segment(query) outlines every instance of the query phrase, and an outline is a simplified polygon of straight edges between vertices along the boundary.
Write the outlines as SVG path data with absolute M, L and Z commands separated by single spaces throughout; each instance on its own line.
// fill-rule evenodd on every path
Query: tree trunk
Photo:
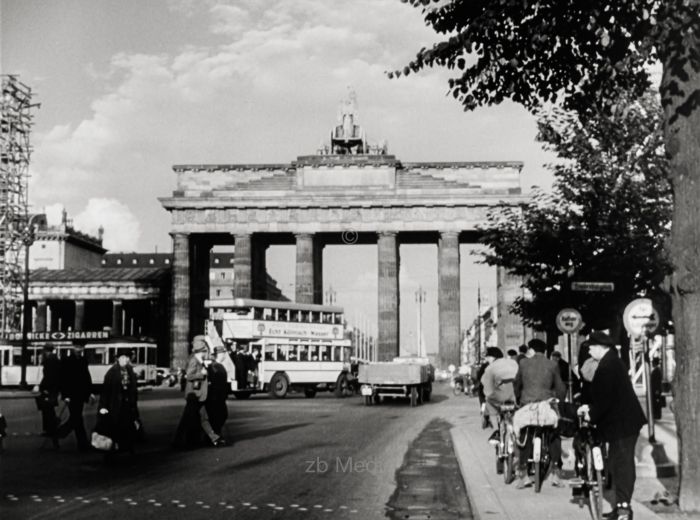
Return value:
M 683 110 L 678 110 L 688 98 L 700 91 L 700 73 L 693 71 L 686 62 L 685 69 L 688 74 L 686 81 L 681 81 L 677 70 L 672 70 L 671 59 L 675 56 L 665 56 L 662 89 L 664 96 L 665 120 L 665 143 L 671 162 L 671 179 L 674 196 L 673 222 L 669 247 L 670 259 L 674 266 L 672 290 L 675 336 L 676 370 L 673 382 L 674 408 L 679 444 L 680 483 L 679 504 L 682 511 L 700 511 L 700 108 L 690 106 Z M 668 86 L 675 81 L 684 94 L 683 98 L 669 96 Z M 698 44 L 697 34 L 694 43 Z

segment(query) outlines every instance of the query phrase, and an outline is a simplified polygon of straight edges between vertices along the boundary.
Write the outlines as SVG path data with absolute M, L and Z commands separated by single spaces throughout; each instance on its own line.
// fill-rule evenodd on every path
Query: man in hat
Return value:
M 640 430 L 647 421 L 625 367 L 618 355 L 612 338 L 603 332 L 593 332 L 588 338 L 590 355 L 599 362 L 592 380 L 590 390 L 591 404 L 581 406 L 578 412 L 586 414 L 592 423 L 596 425 L 600 438 L 608 443 L 608 468 L 610 472 L 615 493 L 615 506 L 609 517 L 618 520 L 632 520 L 631 501 L 636 478 L 635 469 L 635 447 Z
M 501 405 L 507 402 L 515 402 L 515 396 L 512 383 L 518 371 L 518 363 L 513 359 L 509 357 L 504 357 L 502 351 L 496 347 L 488 347 L 486 353 L 486 358 L 489 363 L 480 381 L 485 395 L 485 406 L 484 415 L 488 417 L 492 416 L 497 416 Z M 498 439 L 498 429 L 492 435 L 490 440 Z
M 225 440 L 213 431 L 204 404 L 207 398 L 208 390 L 208 372 L 204 362 L 209 352 L 209 347 L 206 341 L 206 337 L 202 335 L 193 337 L 192 346 L 192 353 L 186 369 L 186 381 L 185 391 L 186 405 L 175 436 L 174 446 L 178 448 L 193 448 L 198 442 L 203 429 L 213 447 L 225 446 Z
M 531 357 L 522 359 L 519 365 L 519 369 L 514 382 L 514 391 L 519 403 L 523 405 L 543 401 L 555 398 L 563 401 L 566 393 L 566 388 L 561 378 L 558 365 L 545 357 L 546 345 L 542 340 L 534 338 L 528 342 L 528 349 L 534 352 Z M 552 462 L 554 460 L 554 468 L 552 472 L 552 484 L 556 487 L 561 486 L 561 439 L 554 431 L 550 437 L 550 444 L 549 448 Z M 516 486 L 519 490 L 532 484 L 527 474 L 527 457 L 519 456 L 519 480 Z M 532 448 L 527 446 L 527 453 Z
M 229 387 L 227 370 L 224 365 L 228 353 L 224 346 L 217 346 L 214 350 L 215 359 L 207 366 L 209 387 L 206 402 L 206 409 L 212 429 L 220 436 L 222 435 L 222 429 L 228 417 L 227 399 Z

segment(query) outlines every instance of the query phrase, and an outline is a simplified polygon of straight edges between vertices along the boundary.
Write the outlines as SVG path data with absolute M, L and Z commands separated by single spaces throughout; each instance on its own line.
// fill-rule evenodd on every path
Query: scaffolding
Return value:
M 30 135 L 32 124 L 32 110 L 37 105 L 31 105 L 32 93 L 30 88 L 19 81 L 16 75 L 1 75 L 0 122 L 0 324 L 0 338 L 6 338 L 8 333 L 20 331 L 23 296 L 22 264 L 23 247 L 28 239 L 28 171 L 31 152 Z

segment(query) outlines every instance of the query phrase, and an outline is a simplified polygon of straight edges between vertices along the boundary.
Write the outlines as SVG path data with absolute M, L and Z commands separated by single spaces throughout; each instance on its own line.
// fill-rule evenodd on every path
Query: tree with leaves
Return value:
M 664 115 L 664 140 L 670 163 L 669 174 L 674 201 L 671 235 L 667 246 L 673 267 L 670 288 L 673 304 L 677 365 L 674 383 L 674 395 L 680 450 L 681 483 L 679 505 L 683 511 L 700 511 L 700 416 L 697 412 L 700 389 L 700 175 L 700 0 L 619 0 L 612 2 L 596 0 L 404 0 L 421 9 L 426 23 L 445 38 L 428 48 L 423 48 L 403 70 L 389 75 L 407 74 L 435 66 L 456 70 L 456 75 L 448 81 L 450 90 L 466 110 L 510 99 L 536 111 L 543 103 L 558 101 L 584 118 L 598 111 L 611 112 L 621 91 L 640 97 L 649 87 L 649 68 L 659 62 L 662 68 L 660 91 Z
M 556 108 L 538 115 L 538 140 L 561 160 L 552 166 L 554 181 L 551 193 L 538 188 L 529 203 L 522 208 L 507 207 L 489 212 L 481 241 L 490 247 L 482 255 L 486 263 L 503 268 L 522 277 L 530 297 L 515 299 L 514 310 L 530 327 L 558 334 L 554 320 L 561 308 L 574 307 L 582 313 L 587 330 L 621 329 L 623 309 L 633 299 L 642 295 L 654 298 L 668 322 L 670 309 L 659 287 L 671 270 L 663 244 L 669 232 L 672 207 L 671 189 L 667 179 L 668 163 L 663 145 L 661 108 L 654 94 L 650 93 L 642 98 L 619 103 L 611 115 L 601 113 L 582 121 L 576 113 Z M 614 283 L 614 292 L 579 292 L 570 290 L 574 281 L 604 281 Z

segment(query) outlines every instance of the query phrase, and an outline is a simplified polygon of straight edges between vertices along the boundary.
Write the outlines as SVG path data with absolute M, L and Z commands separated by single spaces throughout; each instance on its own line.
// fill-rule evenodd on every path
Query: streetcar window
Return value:
M 11 364 L 14 366 L 20 366 L 22 357 L 21 354 L 21 349 L 13 349 L 12 355 L 12 359 Z
M 152 348 L 147 348 L 147 363 L 150 364 L 155 365 L 156 363 L 156 349 L 151 347 Z

